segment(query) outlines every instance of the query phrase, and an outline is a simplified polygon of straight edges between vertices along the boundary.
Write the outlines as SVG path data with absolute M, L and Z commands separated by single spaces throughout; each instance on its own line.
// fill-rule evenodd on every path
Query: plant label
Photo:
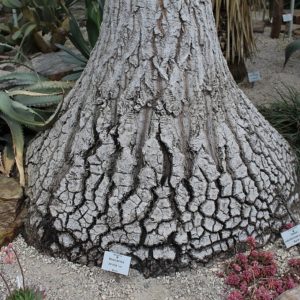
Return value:
M 281 17 L 283 17 L 283 22 L 289 22 L 293 21 L 293 15 L 291 14 L 285 14 Z
M 130 267 L 131 257 L 122 255 L 108 251 L 105 251 L 103 260 L 102 265 L 102 269 L 108 271 L 128 276 L 129 271 Z
M 281 233 L 281 235 L 285 244 L 287 248 L 289 248 L 300 243 L 300 224 L 296 226 L 295 226 L 292 228 Z
M 21 276 L 17 276 L 16 279 L 16 284 L 18 289 L 25 288 L 23 286 L 22 277 Z
M 254 82 L 259 81 L 261 80 L 261 76 L 259 71 L 256 71 L 252 72 L 248 72 L 248 79 L 250 83 L 256 83 Z

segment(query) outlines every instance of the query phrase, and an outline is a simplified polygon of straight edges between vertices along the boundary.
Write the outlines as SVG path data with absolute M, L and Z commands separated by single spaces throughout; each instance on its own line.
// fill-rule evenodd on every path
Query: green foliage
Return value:
M 12 162 L 16 162 L 17 168 L 19 172 L 20 180 L 20 184 L 24 186 L 25 182 L 23 161 L 24 143 L 24 138 L 22 126 L 25 126 L 31 130 L 36 131 L 43 130 L 49 127 L 57 118 L 60 108 L 64 94 L 71 88 L 73 84 L 69 82 L 63 82 L 49 81 L 45 78 L 41 77 L 34 73 L 19 73 L 15 72 L 7 75 L 0 76 L 0 87 L 7 91 L 0 91 L 0 119 L 10 128 L 11 137 L 7 139 L 5 145 L 0 161 L 0 171 L 8 176 L 12 169 Z M 14 160 L 12 160 L 12 148 L 14 153 Z
M 291 145 L 294 149 L 299 159 L 300 159 L 300 93 L 294 89 L 290 87 L 285 87 L 285 89 L 278 90 L 279 97 L 273 102 L 269 105 L 262 106 L 258 109 L 271 124 L 274 127 L 282 134 Z
M 77 66 L 72 70 L 72 73 L 63 77 L 63 80 L 68 80 L 73 81 L 77 80 L 80 76 L 86 65 L 88 60 L 89 59 L 85 57 L 80 53 L 76 52 L 76 53 L 68 48 L 62 45 L 55 45 L 66 53 L 63 54 L 65 54 L 63 58 L 64 62 Z
M 105 0 L 85 0 L 86 12 L 86 27 L 88 39 L 86 40 L 80 30 L 79 25 L 74 16 L 67 10 L 65 10 L 69 17 L 69 30 L 68 37 L 72 43 L 79 52 L 75 52 L 61 45 L 55 45 L 59 48 L 65 51 L 65 61 L 77 65 L 71 74 L 63 78 L 65 80 L 77 80 L 80 76 L 90 56 L 91 51 L 95 45 L 97 41 L 99 34 L 100 28 L 102 21 L 104 4 Z
M 298 39 L 294 41 L 287 45 L 286 49 L 285 50 L 285 57 L 284 68 L 292 54 L 297 51 L 300 50 L 300 39 Z
M 31 85 L 35 83 L 40 79 L 41 80 L 45 80 L 45 78 L 39 76 L 35 73 L 21 72 L 12 72 L 14 73 L 9 73 L 0 77 L 0 88 L 3 89 L 11 88 L 17 86 L 24 86 Z
M 85 0 L 86 10 L 87 22 L 86 26 L 88 35 L 89 42 L 93 49 L 97 41 L 99 34 L 100 26 L 102 22 L 102 15 L 98 1 L 95 1 Z
M 59 0 L 1 0 L 3 5 L 9 8 L 15 9 L 18 15 L 18 22 L 17 26 L 11 19 L 7 24 L 0 25 L 0 42 L 5 42 L 12 45 L 14 44 L 18 44 L 25 49 L 30 47 L 33 43 L 39 51 L 48 52 L 55 50 L 55 43 L 64 43 L 69 29 L 69 20 L 67 15 L 64 11 L 78 0 L 67 0 L 63 1 Z M 51 37 L 49 41 L 44 36 L 49 33 Z M 62 7 L 62 2 L 64 6 L 64 10 Z
M 8 300 L 40 300 L 45 299 L 44 293 L 40 291 L 35 289 L 29 288 L 24 288 L 26 289 L 22 289 L 14 290 L 11 295 L 10 295 L 5 299 Z

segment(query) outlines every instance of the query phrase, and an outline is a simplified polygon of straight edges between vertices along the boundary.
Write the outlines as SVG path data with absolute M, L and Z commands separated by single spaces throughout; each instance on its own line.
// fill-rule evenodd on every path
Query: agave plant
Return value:
M 294 53 L 295 52 L 300 50 L 300 39 L 298 39 L 288 44 L 285 50 L 285 57 L 284 68 L 287 63 L 289 59 Z
M 68 15 L 69 23 L 69 30 L 68 37 L 77 50 L 76 52 L 62 45 L 57 44 L 56 46 L 65 52 L 65 62 L 76 65 L 77 67 L 73 69 L 73 72 L 62 79 L 67 80 L 77 80 L 85 67 L 90 56 L 91 51 L 94 47 L 96 43 L 98 38 L 103 16 L 103 12 L 105 0 L 85 0 L 86 14 L 86 27 L 88 38 L 88 40 L 85 39 L 81 31 L 78 23 L 75 18 L 66 7 L 65 11 Z
M 15 162 L 19 173 L 20 183 L 24 187 L 25 181 L 23 160 L 24 144 L 23 126 L 35 131 L 43 130 L 50 126 L 55 120 L 59 112 L 64 94 L 71 88 L 73 84 L 69 82 L 48 81 L 46 78 L 41 77 L 34 73 L 16 73 L 0 76 L 0 88 L 8 90 L 0 92 L 0 119 L 9 127 L 11 135 L 10 137 L 2 139 L 5 143 L 1 156 L 0 163 L 0 171 L 9 177 Z

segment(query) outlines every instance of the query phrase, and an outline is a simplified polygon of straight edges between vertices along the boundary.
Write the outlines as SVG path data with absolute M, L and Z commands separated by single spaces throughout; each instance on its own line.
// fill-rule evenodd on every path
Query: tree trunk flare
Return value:
M 295 158 L 287 143 L 260 114 L 234 82 L 219 46 L 210 0 L 134 0 L 106 1 L 105 14 L 99 39 L 83 74 L 65 100 L 61 117 L 50 130 L 38 136 L 27 151 L 29 211 L 29 217 L 25 227 L 28 241 L 48 254 L 63 256 L 73 261 L 91 265 L 101 265 L 104 250 L 108 250 L 132 256 L 132 265 L 147 275 L 156 275 L 189 266 L 193 261 L 205 262 L 221 253 L 230 251 L 238 241 L 244 240 L 248 235 L 256 236 L 262 244 L 273 238 L 283 224 L 291 219 L 289 209 L 298 199 L 296 192 Z

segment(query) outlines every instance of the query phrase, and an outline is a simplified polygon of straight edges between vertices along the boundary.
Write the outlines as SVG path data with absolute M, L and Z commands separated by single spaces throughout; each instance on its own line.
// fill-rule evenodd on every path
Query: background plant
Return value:
M 298 161 L 300 158 L 300 93 L 295 89 L 291 87 L 285 86 L 282 88 L 277 90 L 278 94 L 278 97 L 268 105 L 260 106 L 259 109 L 264 116 L 271 124 L 274 127 L 282 134 L 291 145 L 294 149 L 298 157 Z
M 260 0 L 215 0 L 213 1 L 216 24 L 218 35 L 223 53 L 229 65 L 231 72 L 237 81 L 241 81 L 247 73 L 244 61 L 254 53 L 256 49 L 252 25 L 251 10 L 252 10 L 264 7 L 266 1 Z
M 55 119 L 59 110 L 57 106 L 61 101 L 65 93 L 73 86 L 73 82 L 56 82 L 50 81 L 34 72 L 13 73 L 0 77 L 0 88 L 6 91 L 0 92 L 0 142 L 3 146 L 0 145 L 0 172 L 8 176 L 12 173 L 15 162 L 19 173 L 20 183 L 23 187 L 25 183 L 23 161 L 23 156 L 25 141 L 26 137 L 32 136 L 31 131 L 45 130 Z M 17 31 L 21 36 L 23 29 L 28 27 L 23 35 L 22 45 L 26 38 L 30 36 L 44 42 L 42 38 L 43 30 L 39 32 L 40 26 L 47 28 L 47 32 L 52 31 L 52 39 L 63 25 L 67 29 L 67 36 L 80 53 L 76 53 L 60 44 L 59 47 L 64 50 L 66 54 L 65 58 L 68 62 L 77 64 L 77 68 L 74 69 L 72 74 L 63 79 L 68 80 L 76 80 L 80 75 L 85 66 L 98 37 L 103 15 L 104 0 L 97 0 L 85 1 L 86 13 L 86 19 L 87 39 L 85 39 L 75 18 L 68 8 L 77 1 L 75 0 L 58 1 L 40 0 L 2 0 L 3 4 L 8 7 L 18 9 L 26 26 L 25 25 Z M 30 129 L 29 134 L 26 130 L 27 134 L 24 139 L 23 126 Z M 28 60 L 23 54 L 21 49 L 18 56 L 23 59 Z M 11 46 L 4 44 L 2 45 L 12 49 Z M 54 45 L 60 40 L 53 40 Z M 39 18 L 39 14 L 43 15 L 43 19 Z M 6 134 L 8 126 L 10 134 Z M 14 61 L 20 63 L 17 57 Z M 47 22 L 41 22 L 44 18 Z M 59 14 L 64 17 L 58 18 Z
M 257 250 L 257 245 L 255 239 L 249 236 L 246 242 L 251 250 L 247 253 L 238 253 L 230 263 L 226 267 L 224 276 L 226 284 L 233 288 L 233 289 L 227 297 L 226 300 L 272 300 L 285 291 L 295 287 L 300 281 L 300 259 L 298 258 L 289 260 L 288 264 L 289 268 L 287 272 L 283 274 L 279 274 L 276 260 L 274 255 L 272 252 L 268 251 Z
M 23 131 L 23 126 L 27 127 L 31 132 L 36 131 L 43 130 L 50 126 L 55 120 L 61 107 L 57 105 L 62 102 L 64 94 L 71 88 L 73 84 L 68 82 L 49 81 L 35 73 L 19 73 L 15 72 L 7 75 L 0 76 L 0 86 L 4 91 L 0 91 L 0 131 L 3 130 L 1 141 L 4 145 L 1 152 L 0 161 L 0 172 L 9 176 L 13 169 L 14 163 L 16 163 L 20 179 L 20 184 L 24 187 L 25 181 L 23 159 L 24 146 L 25 142 Z M 5 134 L 5 124 L 9 129 L 10 134 Z
M 65 62 L 76 65 L 76 66 L 73 70 L 72 74 L 66 76 L 63 80 L 77 80 L 85 67 L 90 56 L 91 51 L 94 47 L 96 43 L 98 38 L 103 17 L 103 12 L 105 0 L 85 0 L 86 22 L 86 26 L 87 38 L 85 38 L 82 32 L 78 23 L 75 18 L 70 11 L 66 7 L 65 11 L 68 15 L 69 23 L 69 28 L 68 37 L 71 42 L 77 51 L 72 50 L 62 45 L 55 45 L 59 48 L 65 51 Z
M 284 7 L 285 9 L 289 9 L 290 7 L 291 1 L 289 0 L 285 0 L 284 3 Z M 295 9 L 300 9 L 300 0 L 295 0 Z M 271 0 L 271 2 L 273 2 L 276 0 Z
M 43 52 L 49 52 L 56 49 L 55 44 L 58 43 L 64 44 L 69 29 L 68 16 L 65 11 L 65 9 L 69 9 L 77 0 L 1 0 L 1 3 L 8 8 L 15 9 L 17 13 L 18 19 L 17 25 L 13 18 L 12 14 L 7 23 L 0 26 L 0 41 L 10 44 L 16 44 L 28 52 L 30 48 L 31 52 L 36 49 Z M 50 38 L 45 38 L 48 33 Z
M 294 41 L 290 43 L 289 43 L 285 49 L 285 57 L 284 68 L 287 63 L 289 59 L 295 52 L 300 50 L 300 39 L 298 39 Z
M 5 299 L 8 300 L 41 300 L 46 299 L 46 297 L 44 293 L 38 289 L 32 288 L 26 288 L 22 289 L 14 290 L 11 295 L 10 295 Z
M 0 276 L 4 282 L 9 294 L 6 298 L 6 300 L 40 300 L 45 299 L 46 295 L 45 296 L 45 291 L 35 288 L 29 287 L 25 285 L 25 279 L 24 272 L 22 267 L 17 253 L 14 248 L 12 244 L 11 243 L 6 247 L 2 247 L 0 253 L 1 258 L 1 262 L 4 264 L 12 264 L 16 262 L 17 262 L 18 265 L 21 272 L 22 280 L 21 287 L 12 290 L 9 285 L 7 280 L 5 278 L 4 274 L 0 272 Z

